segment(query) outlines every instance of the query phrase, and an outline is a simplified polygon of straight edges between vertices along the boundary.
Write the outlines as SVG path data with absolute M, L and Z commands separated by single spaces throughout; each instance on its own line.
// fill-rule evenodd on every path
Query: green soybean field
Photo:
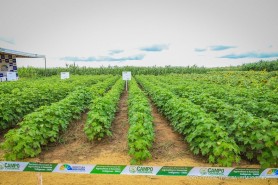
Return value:
M 23 78 L 18 81 L 1 83 L 0 104 L 1 159 L 10 161 L 32 159 L 40 160 L 52 152 L 58 152 L 59 148 L 78 141 L 77 147 L 81 150 L 70 156 L 83 159 L 112 146 L 119 147 L 121 151 L 121 157 L 131 164 L 144 164 L 152 161 L 175 158 L 175 152 L 182 158 L 194 159 L 196 163 L 229 167 L 247 164 L 263 167 L 278 167 L 278 72 L 256 71 L 210 71 L 205 73 L 152 75 L 153 74 L 137 74 L 132 76 L 132 80 L 128 81 L 128 90 L 125 89 L 125 84 L 120 75 L 73 75 L 68 79 L 61 80 L 57 75 L 47 77 L 29 78 Z M 53 157 L 43 159 L 52 162 Z M 172 149 L 178 145 L 180 149 Z M 61 154 L 61 158 L 66 156 Z

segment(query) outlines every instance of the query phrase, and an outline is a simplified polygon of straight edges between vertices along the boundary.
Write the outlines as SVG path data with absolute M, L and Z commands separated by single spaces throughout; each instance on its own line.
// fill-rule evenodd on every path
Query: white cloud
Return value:
M 65 61 L 57 59 L 67 56 L 78 56 L 86 58 L 93 56 L 107 56 L 111 50 L 123 50 L 123 52 L 117 53 L 116 57 L 124 57 L 136 55 L 142 46 L 151 46 L 158 43 L 169 43 L 169 48 L 160 52 L 148 52 L 142 61 L 125 61 L 120 64 L 133 65 L 186 65 L 212 66 L 235 65 L 250 60 L 245 58 L 234 60 L 217 57 L 230 54 L 229 50 L 221 50 L 222 54 L 208 50 L 204 52 L 196 52 L 194 48 L 201 48 L 220 45 L 238 46 L 231 51 L 236 53 L 257 52 L 278 52 L 278 26 L 277 21 L 278 13 L 276 9 L 278 4 L 276 0 L 269 0 L 265 1 L 257 0 L 233 1 L 213 0 L 209 1 L 197 0 L 154 0 L 150 1 L 146 0 L 137 1 L 125 0 L 112 1 L 108 0 L 84 0 L 80 1 L 66 0 L 56 1 L 52 0 L 44 1 L 28 0 L 24 1 L 8 0 L 1 0 L 1 6 L 6 7 L 0 11 L 0 37 L 6 36 L 14 39 L 15 44 L 0 43 L 2 47 L 34 53 L 47 55 L 48 66 L 65 66 Z M 93 64 L 86 62 L 78 65 L 86 65 L 119 64 L 115 61 Z

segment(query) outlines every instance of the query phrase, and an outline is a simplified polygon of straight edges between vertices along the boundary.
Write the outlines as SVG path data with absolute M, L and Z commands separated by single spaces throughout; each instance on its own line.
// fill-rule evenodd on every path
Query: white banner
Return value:
M 133 166 L 126 166 L 122 172 L 121 174 L 130 175 L 156 175 L 161 168 L 162 167 L 152 166 L 135 166 L 131 165 Z
M 23 171 L 28 164 L 30 162 L 13 162 L 1 161 L 0 164 L 0 171 Z
M 90 173 L 93 169 L 96 166 L 94 165 L 90 165 L 74 164 L 58 164 L 54 170 L 53 171 L 53 172 L 64 173 L 75 173 L 90 174 Z

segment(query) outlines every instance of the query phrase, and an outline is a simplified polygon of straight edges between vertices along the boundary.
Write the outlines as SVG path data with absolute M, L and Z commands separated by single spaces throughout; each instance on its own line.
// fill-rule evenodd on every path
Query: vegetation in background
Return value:
M 278 71 L 278 58 L 277 60 L 271 61 L 260 61 L 255 63 L 251 63 L 243 64 L 242 66 L 242 70 L 245 71 L 253 70 L 256 71 L 260 71 L 264 70 L 269 72 L 272 71 Z
M 48 68 L 45 70 L 44 68 L 24 67 L 18 69 L 19 76 L 20 78 L 25 77 L 32 77 L 32 78 L 44 76 L 60 75 L 61 72 L 70 72 L 71 74 L 82 75 L 98 75 L 102 74 L 121 75 L 123 71 L 130 71 L 134 75 L 154 75 L 177 74 L 193 74 L 191 73 L 201 74 L 213 71 L 250 71 L 248 70 L 261 71 L 263 70 L 268 71 L 278 71 L 278 59 L 273 61 L 260 61 L 255 63 L 245 64 L 241 66 L 220 67 L 214 68 L 199 67 L 195 65 L 186 67 L 170 66 L 161 67 L 157 66 L 147 67 L 143 67 L 123 66 L 125 67 L 112 66 L 95 68 L 89 67 L 81 67 L 74 65 L 69 65 L 64 68 L 58 67 L 60 68 Z
M 18 73 L 19 71 L 19 77 L 36 77 L 45 76 L 60 75 L 61 72 L 70 72 L 71 74 L 84 75 L 97 75 L 104 74 L 121 75 L 123 70 L 124 71 L 130 71 L 134 75 L 145 74 L 161 75 L 175 73 L 181 74 L 192 73 L 205 73 L 209 70 L 207 68 L 203 67 L 191 66 L 193 67 L 173 67 L 169 66 L 163 67 L 159 67 L 155 66 L 151 67 L 138 67 L 128 66 L 122 67 L 114 66 L 94 68 L 88 67 L 81 67 L 70 65 L 69 67 L 65 68 L 47 68 L 46 70 L 42 68 L 38 68 L 28 67 L 19 68 Z

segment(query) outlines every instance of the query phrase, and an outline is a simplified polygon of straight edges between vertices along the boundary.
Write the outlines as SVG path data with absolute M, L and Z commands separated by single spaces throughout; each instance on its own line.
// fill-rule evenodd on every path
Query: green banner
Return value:
M 52 172 L 55 168 L 57 165 L 58 164 L 48 163 L 39 163 L 29 162 L 28 164 L 23 171 L 41 172 Z
M 187 176 L 189 172 L 193 167 L 189 167 L 175 166 L 164 166 L 158 171 L 157 175 L 168 176 Z
M 126 166 L 124 165 L 96 165 L 94 169 L 91 172 L 91 174 L 121 174 L 121 173 Z
M 233 177 L 243 177 L 248 178 L 255 177 L 259 177 L 261 174 L 265 169 L 253 168 L 236 168 L 234 169 L 230 172 L 228 176 Z

